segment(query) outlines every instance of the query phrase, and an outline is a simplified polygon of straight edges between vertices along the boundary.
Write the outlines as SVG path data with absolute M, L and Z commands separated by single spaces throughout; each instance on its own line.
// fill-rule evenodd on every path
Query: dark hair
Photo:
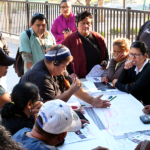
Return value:
M 34 16 L 32 17 L 30 23 L 31 21 L 32 25 L 34 24 L 36 20 L 38 20 L 42 21 L 44 18 L 46 22 L 48 25 L 48 21 L 45 17 L 44 15 L 44 17 L 41 15 L 37 15 L 35 18 Z
M 23 148 L 19 146 L 19 145 L 15 140 L 14 142 L 11 138 L 11 136 L 10 132 L 5 129 L 5 126 L 4 128 L 1 124 L 0 127 L 0 150 L 25 150 Z
M 27 82 L 23 82 L 18 84 L 13 88 L 13 90 L 11 96 L 11 98 L 12 102 L 9 102 L 4 105 L 1 110 L 1 114 L 2 118 L 7 118 L 13 116 L 13 115 L 23 111 L 27 105 L 29 101 L 32 101 L 33 104 L 38 98 L 39 91 L 37 86 L 31 83 Z
M 133 48 L 139 48 L 141 53 L 144 55 L 145 53 L 148 54 L 148 50 L 146 44 L 144 42 L 140 41 L 136 41 L 132 43 L 130 49 Z
M 76 26 L 78 26 L 78 23 L 83 20 L 87 17 L 89 17 L 92 21 L 93 23 L 93 16 L 90 12 L 86 11 L 79 13 L 78 14 L 76 17 Z
M 34 125 L 42 135 L 43 135 L 43 134 L 47 136 L 47 138 L 51 138 L 50 139 L 58 135 L 59 134 L 55 134 L 49 133 L 43 130 L 40 126 L 37 121 L 36 121 Z M 43 125 L 43 121 L 40 115 L 36 118 L 39 120 L 39 121 L 41 125 Z
M 65 2 L 70 2 L 71 4 L 71 1 L 69 0 L 62 0 L 60 4 L 60 7 L 62 3 Z

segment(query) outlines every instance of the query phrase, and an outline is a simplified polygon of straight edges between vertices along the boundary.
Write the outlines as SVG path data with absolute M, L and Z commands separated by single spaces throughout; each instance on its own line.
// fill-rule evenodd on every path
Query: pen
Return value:
M 111 101 L 117 97 L 118 96 L 114 96 L 114 97 L 109 100 Z
M 86 124 L 86 125 L 81 128 L 83 129 L 89 124 Z
M 108 99 L 111 99 L 112 97 L 113 96 L 109 96 Z
M 74 72 L 75 81 L 76 81 L 76 77 L 75 70 L 74 63 L 72 63 Z

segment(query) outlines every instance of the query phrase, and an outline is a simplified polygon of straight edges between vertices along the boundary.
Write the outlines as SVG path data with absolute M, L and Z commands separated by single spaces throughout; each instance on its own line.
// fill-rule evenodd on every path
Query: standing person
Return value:
M 25 127 L 32 128 L 34 124 L 35 120 L 34 114 L 35 115 L 36 115 L 42 105 L 42 100 L 39 95 L 39 91 L 37 86 L 31 83 L 24 82 L 24 83 L 17 84 L 13 89 L 12 93 L 11 94 L 11 102 L 6 103 L 2 108 L 0 113 L 2 118 L 2 125 L 6 127 L 7 130 L 11 132 L 12 135 L 16 133 L 19 130 Z
M 77 29 L 75 23 L 75 13 L 74 15 L 71 11 L 71 2 L 68 0 L 62 0 L 60 4 L 61 12 L 62 14 L 56 18 L 52 26 L 51 31 L 54 36 L 56 40 L 56 43 L 59 44 L 69 35 L 73 32 L 77 31 Z
M 108 82 L 112 82 L 114 79 L 118 79 L 124 67 L 125 63 L 128 58 L 129 51 L 130 47 L 130 41 L 128 39 L 122 38 L 118 38 L 113 41 L 113 58 L 110 60 L 109 67 L 105 70 L 104 71 L 101 77 L 102 77 L 101 81 L 107 84 Z
M 5 51 L 6 55 L 8 55 L 9 57 L 10 50 L 6 41 L 4 37 L 3 38 L 1 31 L 0 33 L 0 48 L 1 48 Z
M 66 66 L 73 60 L 73 58 L 68 48 L 60 44 L 61 45 L 52 46 L 49 51 L 45 54 L 45 58 L 42 60 L 38 62 L 30 68 L 20 80 L 20 82 L 31 82 L 37 85 L 39 89 L 40 93 L 40 96 L 43 98 L 44 102 L 47 101 L 54 99 L 60 99 L 66 102 L 69 100 L 69 99 L 73 94 L 82 100 L 87 102 L 96 107 L 105 108 L 110 106 L 110 105 L 109 101 L 100 99 L 101 95 L 97 97 L 93 97 L 91 96 L 81 88 L 82 83 L 76 77 L 72 82 L 72 78 L 71 78 L 66 70 Z M 67 90 L 66 91 L 66 92 L 63 91 Z
M 6 76 L 8 68 L 8 66 L 12 66 L 10 65 L 14 64 L 15 60 L 14 58 L 9 57 L 5 54 L 4 49 L 3 51 L 0 47 L 0 79 L 4 76 Z M 9 92 L 8 94 L 7 92 L 3 87 L 0 83 L 0 110 L 4 104 L 11 101 L 10 96 Z
M 67 37 L 62 43 L 64 45 L 70 49 L 71 53 L 74 58 L 73 63 L 74 61 L 74 66 L 76 73 L 76 75 L 80 78 L 85 78 L 85 77 L 95 65 L 100 64 L 105 60 L 107 62 L 109 58 L 108 57 L 108 53 L 105 42 L 104 37 L 103 37 L 99 34 L 93 31 L 91 31 L 91 28 L 93 20 L 93 15 L 89 12 L 85 11 L 81 13 L 79 13 L 76 17 L 76 22 L 78 30 Z M 69 64 L 67 70 L 71 76 L 74 76 L 73 70 L 73 65 Z M 107 65 L 107 64 L 105 64 L 103 69 L 105 69 Z
M 149 40 L 150 36 L 150 20 L 146 22 L 140 27 L 140 29 L 138 35 L 136 36 L 136 40 L 139 41 L 143 41 L 146 45 L 148 48 L 148 55 L 150 58 L 150 44 Z
M 124 92 L 131 93 L 134 97 L 143 102 L 143 104 L 148 105 L 150 104 L 149 96 L 150 86 L 150 82 L 149 78 L 150 74 L 150 64 L 148 58 L 147 60 L 147 55 L 148 51 L 146 46 L 144 42 L 138 41 L 134 42 L 133 42 L 130 48 L 129 57 L 129 61 L 128 59 L 125 63 L 125 66 L 121 74 L 120 75 L 118 80 L 116 79 L 113 80 L 112 84 L 118 89 Z
M 20 36 L 19 43 L 20 41 L 20 52 L 24 61 L 25 66 L 24 69 L 24 73 L 27 70 L 34 64 L 40 60 L 43 59 L 47 49 L 51 47 L 53 45 L 55 45 L 55 39 L 52 34 L 47 31 L 46 32 L 46 27 L 48 22 L 46 18 L 43 13 L 35 13 L 32 18 L 30 24 L 31 28 L 27 30 L 22 32 Z

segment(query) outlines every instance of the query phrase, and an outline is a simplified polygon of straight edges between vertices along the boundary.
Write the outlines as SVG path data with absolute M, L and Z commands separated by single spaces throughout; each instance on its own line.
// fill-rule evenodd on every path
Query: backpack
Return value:
M 16 58 L 16 60 L 14 64 L 14 68 L 16 73 L 17 73 L 18 77 L 22 77 L 24 74 L 24 62 L 22 58 L 21 53 L 19 51 L 20 48 L 18 46 L 18 48 L 16 56 L 15 60 Z M 29 41 L 31 36 L 31 32 L 28 28 L 28 30 L 25 30 L 27 35 L 28 35 Z

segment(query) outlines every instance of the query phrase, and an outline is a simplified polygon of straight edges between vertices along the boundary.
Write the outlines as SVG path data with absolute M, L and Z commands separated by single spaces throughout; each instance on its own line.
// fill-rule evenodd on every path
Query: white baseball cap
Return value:
M 81 123 L 80 119 L 76 113 L 72 110 L 71 106 L 64 102 L 64 101 L 57 99 L 56 100 L 52 100 L 45 103 L 44 104 L 41 108 L 38 114 L 38 116 L 41 116 L 43 123 L 42 125 L 37 116 L 37 122 L 41 128 L 45 131 L 49 133 L 55 134 L 59 134 L 64 132 L 66 131 L 73 132 L 77 131 L 81 129 Z

